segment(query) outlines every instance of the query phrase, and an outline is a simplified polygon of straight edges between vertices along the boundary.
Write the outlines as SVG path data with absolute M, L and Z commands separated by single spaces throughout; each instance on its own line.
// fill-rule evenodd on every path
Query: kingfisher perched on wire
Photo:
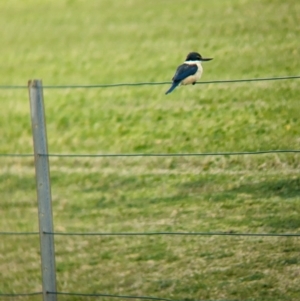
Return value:
M 205 61 L 209 61 L 213 59 L 211 58 L 203 58 L 199 53 L 195 52 L 190 52 L 187 56 L 185 62 L 177 68 L 176 72 L 173 78 L 172 77 L 173 82 L 171 87 L 170 88 L 165 94 L 169 94 L 170 93 L 180 84 L 180 85 L 195 84 L 197 80 L 201 77 L 203 70 L 201 63 L 201 62 Z

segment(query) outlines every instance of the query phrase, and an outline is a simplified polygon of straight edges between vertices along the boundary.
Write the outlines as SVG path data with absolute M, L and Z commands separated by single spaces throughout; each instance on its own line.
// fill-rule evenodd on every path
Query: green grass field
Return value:
M 299 21 L 300 4 L 298 0 L 281 1 L 275 0 L 147 1 L 138 0 L 64 1 L 10 0 L 0 2 L 1 49 L 0 106 L 0 154 L 29 154 L 33 152 L 28 95 L 27 89 L 2 89 L 6 85 L 26 86 L 29 79 L 40 78 L 45 85 L 90 85 L 116 83 L 158 82 L 170 81 L 176 68 L 191 50 L 215 59 L 204 64 L 203 81 L 287 76 L 300 75 Z M 170 232 L 300 233 L 300 154 L 265 154 L 256 155 L 188 157 L 64 158 L 50 157 L 54 223 L 55 232 Z M 47 123 L 49 152 L 58 154 L 238 152 L 289 149 L 300 149 L 300 80 L 289 80 L 195 85 L 178 88 L 167 97 L 164 93 L 170 85 L 136 86 L 84 89 L 44 89 Z M 55 236 L 58 292 L 97 293 L 157 297 L 175 300 L 208 300 L 295 301 L 300 299 L 300 237 L 183 236 Z M 34 167 L 33 157 L 8 157 L 0 155 L 1 231 L 38 231 Z M 0 300 L 41 300 L 42 296 L 6 297 L 1 294 L 42 291 L 38 236 L 1 235 L 0 240 Z M 59 296 L 59 300 L 117 300 L 106 297 Z

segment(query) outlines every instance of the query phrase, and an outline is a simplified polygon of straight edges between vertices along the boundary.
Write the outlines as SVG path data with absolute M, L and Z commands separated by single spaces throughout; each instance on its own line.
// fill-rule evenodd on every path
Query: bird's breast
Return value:
M 193 75 L 188 76 L 188 77 L 183 80 L 182 79 L 181 85 L 186 85 L 195 83 L 198 79 L 199 80 L 202 74 L 203 70 L 201 64 L 200 65 L 199 63 L 197 72 Z
M 197 76 L 197 72 L 195 75 L 189 76 L 183 80 L 182 79 L 181 85 L 186 85 L 195 83 L 200 77 L 201 76 Z

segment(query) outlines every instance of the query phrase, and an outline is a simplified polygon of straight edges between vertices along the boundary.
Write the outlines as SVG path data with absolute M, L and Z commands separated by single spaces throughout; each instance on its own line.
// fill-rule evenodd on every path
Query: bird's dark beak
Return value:
M 209 61 L 213 59 L 214 58 L 202 58 L 201 61 Z

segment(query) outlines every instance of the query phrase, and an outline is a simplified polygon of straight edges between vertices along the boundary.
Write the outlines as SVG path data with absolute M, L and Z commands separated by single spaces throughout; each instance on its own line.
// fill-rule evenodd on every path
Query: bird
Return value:
M 169 94 L 170 93 L 180 84 L 180 85 L 195 84 L 197 80 L 201 77 L 203 70 L 201 63 L 201 62 L 205 61 L 209 61 L 213 59 L 214 58 L 204 58 L 197 52 L 190 52 L 187 56 L 183 64 L 179 66 L 178 67 L 172 79 L 173 82 L 171 86 L 168 91 L 165 92 L 165 94 Z

